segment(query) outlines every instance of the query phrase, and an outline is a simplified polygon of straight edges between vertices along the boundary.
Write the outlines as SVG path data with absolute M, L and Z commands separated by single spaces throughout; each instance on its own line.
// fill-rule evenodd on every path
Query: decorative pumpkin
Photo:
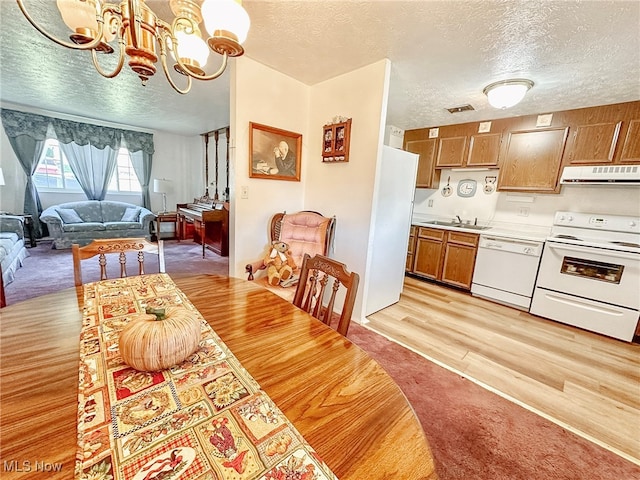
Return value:
M 119 336 L 119 348 L 121 356 L 126 364 L 140 371 L 156 371 L 166 369 L 182 362 L 197 349 L 201 338 L 200 321 L 191 311 L 183 307 L 169 307 L 165 310 L 161 309 L 157 310 L 147 309 L 147 314 L 143 314 L 132 320 L 124 327 Z

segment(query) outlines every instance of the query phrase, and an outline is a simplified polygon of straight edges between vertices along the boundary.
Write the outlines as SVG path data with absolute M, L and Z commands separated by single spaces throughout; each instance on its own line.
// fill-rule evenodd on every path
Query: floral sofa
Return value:
M 2 273 L 2 284 L 6 285 L 13 282 L 15 271 L 22 266 L 23 260 L 29 255 L 25 247 L 24 239 L 23 218 L 18 216 L 2 215 L 0 218 L 0 265 Z
M 144 237 L 150 240 L 150 222 L 156 217 L 151 211 L 145 208 L 124 202 L 88 200 L 90 201 L 70 202 L 52 206 L 43 211 L 39 219 L 47 224 L 50 236 L 53 237 L 53 249 L 70 249 L 72 244 L 85 245 L 98 238 L 113 238 Z

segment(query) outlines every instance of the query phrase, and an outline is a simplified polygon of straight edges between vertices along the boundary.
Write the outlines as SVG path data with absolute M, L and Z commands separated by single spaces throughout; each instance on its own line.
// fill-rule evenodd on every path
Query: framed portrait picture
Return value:
M 249 178 L 259 178 L 294 181 L 300 181 L 302 140 L 302 134 L 292 132 L 268 126 L 250 122 L 249 149 L 250 155 Z

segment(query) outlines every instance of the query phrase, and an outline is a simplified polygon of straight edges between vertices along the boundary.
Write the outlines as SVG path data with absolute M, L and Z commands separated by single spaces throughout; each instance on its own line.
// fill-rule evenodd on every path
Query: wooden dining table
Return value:
M 340 480 L 389 479 L 413 480 L 437 478 L 432 454 L 418 419 L 406 398 L 390 376 L 362 349 L 306 313 L 262 287 L 241 279 L 208 275 L 173 277 L 175 283 L 247 370 Z M 77 441 L 79 336 L 82 323 L 80 290 L 68 289 L 0 309 L 0 478 L 73 479 Z

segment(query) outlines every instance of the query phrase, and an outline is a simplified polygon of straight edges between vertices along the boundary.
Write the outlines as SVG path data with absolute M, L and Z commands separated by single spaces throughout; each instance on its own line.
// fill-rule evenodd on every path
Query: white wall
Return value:
M 560 210 L 593 213 L 640 216 L 640 186 L 583 186 L 563 185 L 559 194 L 536 194 L 497 192 L 487 195 L 481 190 L 485 183 L 485 176 L 498 176 L 498 170 L 478 171 L 470 171 L 443 169 L 439 189 L 416 189 L 414 204 L 414 214 L 439 216 L 451 218 L 459 214 L 463 220 L 478 218 L 478 222 L 509 223 L 547 227 L 552 226 L 554 213 Z M 459 180 L 470 178 L 478 181 L 476 194 L 469 198 L 458 197 L 456 191 Z M 441 191 L 450 176 L 453 193 L 448 197 L 442 196 Z M 527 216 L 521 216 L 521 209 L 529 210 Z M 531 203 L 517 200 L 533 200 Z M 429 207 L 430 199 L 434 204 Z
M 386 113 L 386 90 L 390 66 L 387 59 L 310 87 L 246 57 L 241 57 L 234 62 L 231 85 L 232 173 L 230 248 L 230 271 L 232 276 L 245 277 L 245 264 L 261 258 L 268 246 L 267 223 L 276 211 L 316 210 L 328 216 L 337 216 L 334 257 L 365 279 L 375 173 L 384 135 L 384 120 Z M 295 182 L 249 178 L 249 122 L 255 122 L 303 134 L 301 181 Z M 321 155 L 322 127 L 336 116 L 352 118 L 349 163 L 323 163 Z M 362 289 L 359 290 L 353 317 L 359 319 L 362 309 Z M 248 199 L 238 198 L 242 186 L 248 187 Z
M 245 264 L 261 259 L 267 249 L 268 243 L 267 225 L 272 215 L 280 211 L 294 212 L 304 209 L 305 184 L 310 180 L 309 166 L 313 159 L 313 140 L 308 133 L 309 113 L 309 87 L 300 82 L 278 72 L 243 55 L 233 62 L 231 74 L 231 157 L 230 256 L 229 260 L 230 276 L 245 277 Z M 302 134 L 301 182 L 265 179 L 249 178 L 249 122 L 254 122 Z M 242 185 L 248 188 L 248 198 L 242 199 L 239 194 Z M 319 138 L 314 145 L 320 145 Z
M 355 319 L 361 318 L 364 291 L 367 278 L 367 256 L 369 243 L 375 176 L 384 136 L 384 119 L 386 115 L 386 89 L 390 68 L 389 60 L 383 60 L 313 86 L 311 90 L 310 135 L 310 157 L 308 163 L 308 175 L 306 183 L 305 209 L 316 210 L 326 215 L 336 215 L 335 251 L 332 257 L 346 264 L 349 270 L 359 273 L 361 280 L 353 315 Z M 352 118 L 349 161 L 345 163 L 323 163 L 321 158 L 322 126 L 336 116 Z
M 153 178 L 166 179 L 170 181 L 170 189 L 167 193 L 167 207 L 168 211 L 175 211 L 177 203 L 185 203 L 192 202 L 194 198 L 204 195 L 205 191 L 204 168 L 204 142 L 202 136 L 194 136 L 188 137 L 160 132 L 154 132 L 154 139 L 155 152 L 153 158 L 150 195 L 152 208 L 154 212 L 160 211 L 162 207 L 162 195 L 158 193 L 153 193 Z

